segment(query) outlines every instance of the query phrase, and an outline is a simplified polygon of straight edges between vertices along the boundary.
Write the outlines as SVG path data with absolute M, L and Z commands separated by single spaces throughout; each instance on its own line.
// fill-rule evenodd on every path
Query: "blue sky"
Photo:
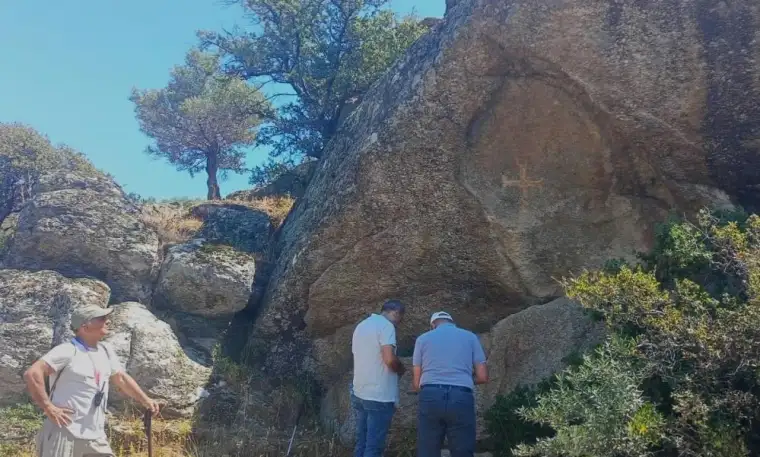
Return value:
M 75 0 L 61 1 L 39 0 L 0 0 L 0 42 L 3 46 L 0 58 L 0 122 L 22 122 L 30 125 L 47 135 L 53 143 L 64 143 L 85 153 L 97 167 L 114 175 L 127 191 L 160 198 L 205 195 L 205 176 L 197 176 L 193 179 L 164 162 L 150 158 L 142 152 L 149 141 L 139 130 L 128 96 L 132 87 L 157 88 L 166 84 L 171 66 L 182 62 L 185 52 L 196 43 L 195 31 L 199 29 L 219 29 L 246 24 L 238 8 L 225 6 L 217 0 Z M 415 10 L 421 16 L 443 16 L 446 0 L 392 0 L 394 9 L 401 12 Z M 232 175 L 229 180 L 221 183 L 223 195 L 247 187 L 247 176 Z M 253 151 L 247 160 L 251 166 L 264 160 L 265 152 Z

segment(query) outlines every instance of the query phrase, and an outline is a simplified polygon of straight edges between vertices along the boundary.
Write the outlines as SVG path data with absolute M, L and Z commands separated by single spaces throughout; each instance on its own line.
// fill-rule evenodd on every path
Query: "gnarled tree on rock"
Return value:
M 175 67 L 166 88 L 145 90 L 133 89 L 130 100 L 135 103 L 135 111 L 142 131 L 156 142 L 146 148 L 146 153 L 166 159 L 181 171 L 187 170 L 192 176 L 204 170 L 207 174 L 208 199 L 220 199 L 218 176 L 222 172 L 222 179 L 228 171 L 239 172 L 245 171 L 245 147 L 254 144 L 260 120 L 266 116 L 271 107 L 259 91 L 242 80 L 219 72 L 219 58 L 215 55 L 194 50 L 188 53 L 184 65 Z
M 266 184 L 303 160 L 320 158 L 326 144 L 335 133 L 340 122 L 374 82 L 429 27 L 412 15 L 402 17 L 388 8 L 389 0 L 227 0 L 242 7 L 254 26 L 253 30 L 240 29 L 227 32 L 200 31 L 201 47 L 217 50 L 223 55 L 225 71 L 262 86 L 271 83 L 290 88 L 281 96 L 288 96 L 287 100 L 279 103 L 277 115 L 267 120 L 258 138 L 258 144 L 271 148 L 269 162 L 253 169 L 251 184 Z

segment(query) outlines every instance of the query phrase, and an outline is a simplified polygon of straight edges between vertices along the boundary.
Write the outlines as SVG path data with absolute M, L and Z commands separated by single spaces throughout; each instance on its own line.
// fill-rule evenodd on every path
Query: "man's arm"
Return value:
M 474 382 L 477 385 L 485 384 L 489 382 L 488 376 L 488 372 L 486 363 L 479 363 L 474 366 L 475 369 Z
M 406 370 L 402 363 L 395 354 L 396 340 L 395 327 L 389 323 L 382 328 L 378 336 L 379 342 L 381 346 L 382 360 L 389 368 L 391 370 L 400 376 L 403 375 Z
M 23 375 L 27 389 L 33 401 L 53 423 L 60 427 L 69 425 L 71 422 L 71 415 L 74 411 L 67 408 L 59 408 L 53 404 L 45 390 L 45 377 L 54 374 L 55 370 L 46 362 L 40 359 L 35 362 Z
M 473 353 L 474 377 L 474 383 L 477 385 L 485 384 L 489 382 L 488 375 L 488 371 L 486 363 L 486 357 L 481 344 L 477 336 L 473 334 L 472 339 Z
M 402 376 L 406 370 L 404 366 L 400 360 L 396 355 L 394 350 L 394 346 L 390 345 L 383 345 L 381 348 L 383 361 L 392 371 Z
M 421 366 L 415 365 L 413 367 L 413 378 L 412 385 L 413 389 L 415 392 L 419 392 L 421 387 L 421 385 L 420 387 L 422 371 Z
M 421 378 L 422 372 L 422 347 L 421 338 L 416 338 L 413 354 L 413 376 L 412 385 L 413 391 L 418 392 L 420 391 Z
M 149 398 L 132 377 L 123 371 L 115 372 L 111 377 L 111 382 L 125 394 L 151 411 L 153 415 L 157 414 L 160 408 L 157 402 Z

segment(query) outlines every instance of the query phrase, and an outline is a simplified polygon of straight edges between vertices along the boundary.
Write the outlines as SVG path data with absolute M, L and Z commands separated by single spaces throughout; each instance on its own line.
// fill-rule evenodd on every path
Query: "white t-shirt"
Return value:
M 398 375 L 383 362 L 381 346 L 392 345 L 395 354 L 396 348 L 396 335 L 394 325 L 382 315 L 374 314 L 358 324 L 354 331 L 352 341 L 352 349 L 354 360 L 353 393 L 360 399 L 381 402 L 390 402 L 397 403 L 399 398 Z
M 49 377 L 49 384 L 52 391 L 51 400 L 54 405 L 73 409 L 72 422 L 67 428 L 75 438 L 93 440 L 105 437 L 105 411 L 108 398 L 109 378 L 115 373 L 122 371 L 122 366 L 114 349 L 110 346 L 104 349 L 105 343 L 99 343 L 97 348 L 87 348 L 74 340 L 56 346 L 43 356 L 42 360 L 49 364 L 56 372 Z M 94 398 L 102 388 L 104 394 L 100 406 L 95 408 L 93 404 Z M 56 383 L 55 379 L 60 371 L 61 375 Z

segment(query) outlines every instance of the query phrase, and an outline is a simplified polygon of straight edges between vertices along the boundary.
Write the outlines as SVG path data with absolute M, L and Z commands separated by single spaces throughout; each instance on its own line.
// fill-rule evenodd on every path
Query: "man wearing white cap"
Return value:
M 127 395 L 141 404 L 155 415 L 159 409 L 159 405 L 145 394 L 132 377 L 125 373 L 116 353 L 110 345 L 100 342 L 108 333 L 108 315 L 114 310 L 93 305 L 87 305 L 75 309 L 71 318 L 71 327 L 77 336 L 70 341 L 57 345 L 33 364 L 24 374 L 28 390 L 34 401 L 43 411 L 47 417 L 37 438 L 37 456 L 42 457 L 114 457 L 106 436 L 104 426 L 109 384 L 110 380 Z M 45 376 L 50 380 L 50 395 L 45 391 Z
M 457 327 L 450 314 L 442 311 L 433 314 L 430 320 L 431 330 L 416 339 L 413 357 L 413 386 L 419 392 L 417 457 L 439 457 L 445 436 L 447 438 L 451 457 L 472 457 L 475 450 L 476 434 L 475 402 L 473 393 L 474 385 L 488 383 L 488 377 L 485 354 L 478 338 L 474 333 Z

